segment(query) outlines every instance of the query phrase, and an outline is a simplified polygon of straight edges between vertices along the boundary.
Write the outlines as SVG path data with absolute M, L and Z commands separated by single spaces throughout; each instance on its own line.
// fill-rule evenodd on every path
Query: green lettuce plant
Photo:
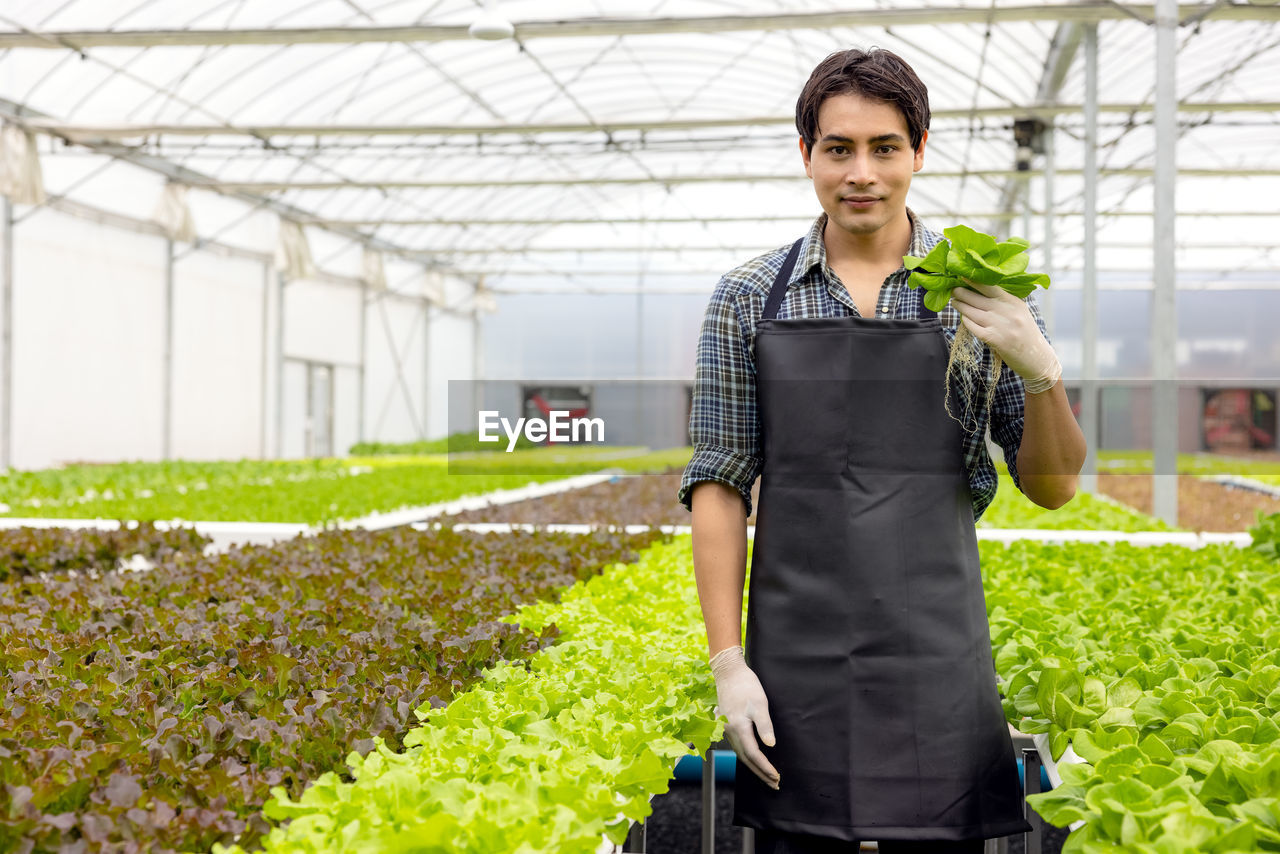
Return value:
M 422 725 L 406 736 L 402 753 L 381 744 L 363 760 L 356 753 L 347 758 L 353 782 L 325 774 L 294 801 L 279 789 L 265 813 L 282 823 L 263 840 L 267 852 L 417 852 L 421 854 L 516 853 L 595 854 L 604 836 L 621 843 L 631 823 L 650 814 L 649 798 L 667 790 L 675 759 L 690 752 L 703 753 L 722 736 L 722 722 L 714 717 L 715 688 L 706 664 L 705 642 L 687 536 L 649 548 L 635 565 L 620 565 L 567 591 L 559 604 L 546 602 L 523 607 L 510 621 L 535 634 L 558 627 L 559 642 L 525 662 L 501 663 L 487 671 L 483 683 L 442 708 L 419 708 Z M 215 846 L 215 854 L 240 854 L 240 848 Z
M 923 258 L 910 255 L 903 255 L 904 268 L 911 271 L 907 283 L 911 288 L 925 288 L 924 305 L 935 312 L 941 312 L 950 301 L 954 289 L 973 283 L 998 286 L 1023 300 L 1038 287 L 1050 287 L 1049 275 L 1027 273 L 1029 242 L 1017 236 L 1000 243 L 992 236 L 963 225 L 943 229 L 944 238 Z M 946 375 L 949 389 L 968 376 L 975 376 L 983 367 L 985 349 L 962 322 L 951 344 Z M 1002 367 L 1000 356 L 992 352 L 984 410 L 989 411 Z M 945 399 L 948 413 L 954 418 L 948 394 Z
M 1280 577 L 1271 561 L 1255 551 L 1223 545 L 1194 550 L 1179 547 L 1083 544 L 1059 546 L 1025 543 L 980 543 L 993 646 L 1007 718 L 1023 732 L 1046 734 L 1053 758 L 1060 759 L 1069 744 L 1084 762 L 1058 765 L 1064 784 L 1050 792 L 1028 797 L 1029 804 L 1052 825 L 1085 822 L 1067 838 L 1063 854 L 1123 851 L 1177 854 L 1280 851 L 1280 633 L 1275 616 L 1280 610 Z

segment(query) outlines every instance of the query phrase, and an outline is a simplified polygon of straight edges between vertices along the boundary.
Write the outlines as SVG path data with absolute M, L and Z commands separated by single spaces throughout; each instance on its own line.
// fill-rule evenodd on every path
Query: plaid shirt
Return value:
M 694 454 L 684 471 L 677 498 L 689 510 L 693 485 L 710 479 L 736 487 L 745 502 L 747 515 L 751 513 L 751 487 L 763 465 L 755 387 L 754 336 L 769 291 L 789 249 L 789 244 L 738 266 L 721 279 L 710 298 L 697 346 L 695 380 L 690 425 Z M 777 318 L 860 316 L 849 293 L 827 264 L 823 233 L 828 218 L 823 212 L 806 235 L 786 294 L 778 311 Z M 975 520 L 983 513 L 996 494 L 998 477 L 985 442 L 988 418 L 979 403 L 984 400 L 991 361 L 990 351 L 982 344 L 983 366 L 976 389 L 967 389 L 977 419 L 963 430 L 963 457 L 969 479 Z M 1021 489 L 1015 463 L 1024 425 L 1024 388 L 1021 378 L 1005 366 L 998 381 L 990 413 L 990 436 L 1001 446 L 1013 482 Z M 908 271 L 901 267 L 886 278 L 879 293 L 875 314 L 877 318 L 920 319 L 924 290 L 907 287 Z M 913 230 L 909 254 L 923 258 L 944 236 L 927 228 L 908 208 Z M 949 304 L 939 315 L 949 347 L 955 335 L 961 315 Z M 1041 331 L 1048 337 L 1033 293 L 1026 301 Z

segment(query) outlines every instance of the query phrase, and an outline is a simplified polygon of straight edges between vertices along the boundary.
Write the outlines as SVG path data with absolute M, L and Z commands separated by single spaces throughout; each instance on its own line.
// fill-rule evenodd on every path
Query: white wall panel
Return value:
M 365 436 L 368 441 L 403 442 L 420 439 L 423 410 L 424 333 L 421 301 L 373 293 L 368 307 L 366 352 L 367 362 L 365 410 Z M 403 378 L 397 374 L 397 357 Z
M 44 209 L 14 227 L 13 399 L 13 466 L 24 469 L 46 467 L 73 460 L 155 460 L 162 454 L 162 409 L 165 242 L 159 238 L 113 229 Z
M 359 334 L 360 288 L 352 286 L 301 280 L 288 282 L 285 287 L 285 318 L 284 351 L 286 357 L 299 358 L 328 363 L 355 365 L 359 363 Z
M 334 456 L 346 456 L 357 441 L 357 422 L 359 399 L 359 373 L 357 368 L 337 368 L 334 375 L 333 449 Z
M 281 457 L 287 459 L 305 457 L 307 420 L 307 387 L 308 375 L 307 366 L 301 362 L 286 361 L 283 373 L 283 437 Z
M 174 315 L 173 456 L 184 459 L 235 459 L 259 456 L 263 399 L 262 378 L 263 344 L 262 338 L 264 273 L 262 263 L 195 252 L 183 256 L 175 264 Z
M 446 436 L 448 431 L 448 380 L 471 380 L 475 378 L 473 359 L 473 326 L 471 314 L 461 315 L 433 310 L 430 326 L 430 391 L 428 429 L 428 438 L 440 438 Z

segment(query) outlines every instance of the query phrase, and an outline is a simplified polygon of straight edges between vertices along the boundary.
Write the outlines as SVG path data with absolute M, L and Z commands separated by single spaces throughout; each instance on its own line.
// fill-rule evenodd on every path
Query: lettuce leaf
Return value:
M 1014 237 L 1000 243 L 993 237 L 964 225 L 958 225 L 943 230 L 944 238 L 924 257 L 903 255 L 904 267 L 911 272 L 907 281 L 908 287 L 925 289 L 925 307 L 939 313 L 950 301 L 953 289 L 967 285 L 966 280 L 982 284 L 999 286 L 1023 300 L 1038 287 L 1049 288 L 1049 275 L 1027 273 L 1029 244 L 1025 239 Z

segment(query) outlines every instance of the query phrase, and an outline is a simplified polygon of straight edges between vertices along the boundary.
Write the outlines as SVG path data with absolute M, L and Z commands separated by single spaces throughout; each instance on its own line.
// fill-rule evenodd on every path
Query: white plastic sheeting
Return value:
M 222 257 L 196 251 L 174 262 L 173 410 L 172 454 L 182 459 L 232 459 L 262 456 L 263 414 L 267 399 L 263 386 L 264 344 L 263 290 L 268 281 L 263 264 L 244 259 Z
M 172 182 L 166 185 L 158 202 L 154 219 L 174 241 L 192 242 L 197 236 L 193 217 L 187 201 L 187 187 Z
M 42 208 L 15 227 L 13 333 L 14 360 L 12 420 L 14 467 L 39 468 L 75 460 L 153 460 L 159 458 L 162 445 L 162 417 L 165 242 L 162 238 L 107 229 Z
M 0 194 L 8 197 L 12 203 L 39 204 L 45 200 L 43 178 L 34 135 L 15 126 L 0 127 Z

